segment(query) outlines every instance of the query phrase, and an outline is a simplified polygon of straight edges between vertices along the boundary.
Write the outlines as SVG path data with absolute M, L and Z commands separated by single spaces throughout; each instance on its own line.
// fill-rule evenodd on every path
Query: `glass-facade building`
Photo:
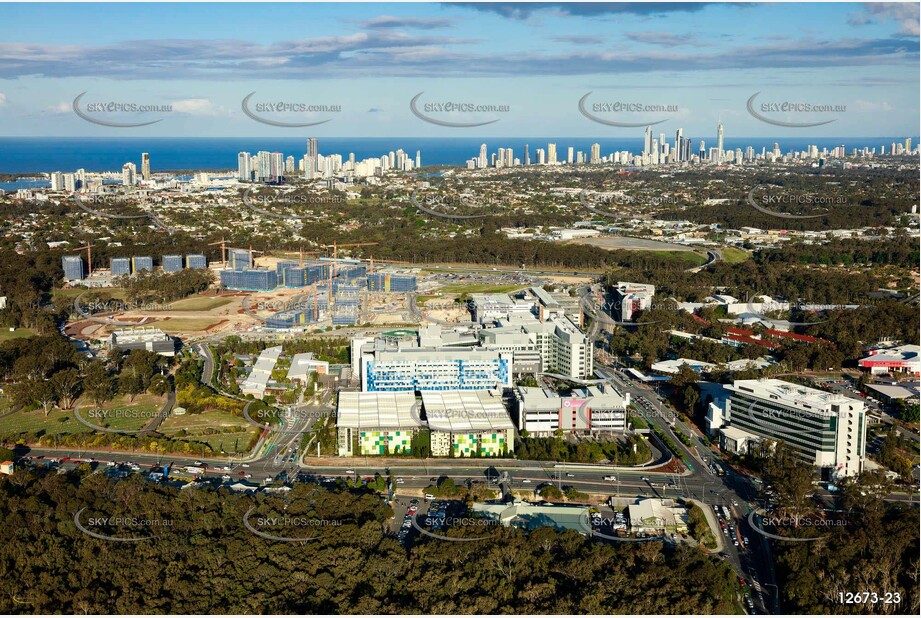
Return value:
M 82 259 L 80 256 L 64 256 L 62 259 L 62 268 L 64 272 L 64 278 L 71 281 L 76 280 L 81 280 L 85 277 Z
M 304 309 L 294 309 L 280 312 L 268 318 L 265 323 L 266 328 L 279 329 L 285 329 L 294 328 L 307 325 L 311 323 L 316 323 L 317 319 L 316 313 L 312 306 Z
M 228 289 L 244 291 L 269 291 L 274 290 L 277 286 L 277 275 L 275 271 L 263 269 L 240 269 L 238 270 L 224 270 L 220 271 L 220 281 L 222 286 Z
M 251 269 L 253 265 L 252 260 L 252 254 L 249 250 L 237 249 L 228 249 L 228 256 L 229 268 L 233 270 Z
M 205 255 L 201 254 L 191 254 L 186 256 L 186 267 L 196 269 L 207 269 L 207 259 Z
M 417 288 L 416 276 L 412 276 L 392 275 L 376 273 L 367 276 L 368 289 L 371 291 L 394 292 L 402 292 L 415 291 Z
M 164 272 L 175 272 L 183 270 L 183 259 L 181 255 L 164 255 L 162 258 L 162 265 Z
M 152 257 L 146 256 L 136 256 L 132 258 L 132 267 L 134 274 L 144 270 L 151 271 L 153 270 L 153 261 Z
M 131 272 L 131 261 L 127 258 L 113 258 L 110 262 L 111 275 L 116 276 L 130 274 Z

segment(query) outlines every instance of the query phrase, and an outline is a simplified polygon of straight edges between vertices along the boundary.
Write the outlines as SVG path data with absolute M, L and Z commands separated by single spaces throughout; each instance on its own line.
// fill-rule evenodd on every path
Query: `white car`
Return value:
M 349 474 L 355 474 L 355 471 L 351 469 L 348 469 L 344 471 L 346 472 L 344 473 Z
M 400 478 L 398 478 L 394 481 L 398 484 L 401 484 L 405 483 L 404 479 Z
M 224 471 L 230 471 L 231 469 L 231 467 L 227 466 L 223 466 L 222 469 Z
M 242 466 L 241 467 L 245 468 L 249 468 L 250 467 L 249 464 L 244 463 L 240 465 Z
M 523 478 L 522 483 L 529 484 L 532 482 L 530 479 L 524 479 Z

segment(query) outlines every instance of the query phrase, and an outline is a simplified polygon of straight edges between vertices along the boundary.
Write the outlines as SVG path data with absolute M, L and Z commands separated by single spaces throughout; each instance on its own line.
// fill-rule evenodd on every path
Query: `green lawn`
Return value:
M 746 261 L 750 255 L 748 252 L 734 247 L 721 248 L 721 253 L 725 262 L 732 264 L 741 263 Z
M 85 293 L 91 293 L 116 299 L 124 300 L 126 297 L 126 292 L 124 288 L 103 288 L 87 289 L 79 288 L 74 288 L 54 289 L 52 293 L 54 300 L 61 298 L 71 300 Z
M 89 400 L 81 400 L 79 406 L 80 416 L 90 424 L 110 429 L 125 430 L 137 430 L 143 428 L 160 409 L 166 398 L 143 394 L 136 397 L 134 402 L 130 403 L 127 397 L 118 397 L 97 407 Z M 96 431 L 77 419 L 73 410 L 65 411 L 55 409 L 46 417 L 42 409 L 31 411 L 20 411 L 7 417 L 0 418 L 0 435 L 14 435 L 28 433 L 47 435 L 87 433 Z M 8 403 L 4 400 L 0 400 L 0 413 L 8 411 Z
M 506 293 L 522 289 L 528 286 L 523 286 L 520 284 L 449 284 L 444 287 L 439 289 L 439 292 L 461 294 L 465 293 L 472 294 L 497 294 Z
M 129 431 L 136 431 L 141 429 L 149 423 L 159 412 L 165 402 L 166 397 L 159 397 L 145 393 L 135 397 L 134 402 L 130 402 L 128 397 L 120 396 L 103 404 L 97 408 L 94 403 L 85 399 L 81 401 L 80 410 L 80 416 L 89 423 L 109 429 Z
M 66 412 L 55 409 L 46 417 L 42 409 L 27 412 L 22 410 L 14 414 L 0 419 L 0 435 L 11 436 L 28 433 L 43 435 L 76 434 L 93 432 L 93 430 L 76 419 L 72 410 Z
M 184 299 L 167 303 L 164 307 L 164 311 L 209 311 L 230 303 L 235 301 L 233 298 L 209 296 L 202 296 L 194 295 Z
M 259 429 L 241 417 L 217 410 L 209 410 L 199 414 L 186 414 L 178 416 L 173 413 L 160 425 L 159 432 L 173 439 L 187 439 L 207 443 L 217 452 L 223 450 L 228 453 L 244 452 L 248 447 L 253 436 L 259 434 Z M 231 427 L 240 429 L 231 433 L 214 433 L 209 435 L 205 432 L 209 429 L 221 429 Z M 178 433 L 183 430 L 187 433 L 183 436 Z
M 14 339 L 33 337 L 36 334 L 31 329 L 25 328 L 17 328 L 11 332 L 9 327 L 2 327 L 0 330 L 0 343 Z
M 167 318 L 165 319 L 155 319 L 146 323 L 147 326 L 155 326 L 160 329 L 169 334 L 194 331 L 202 331 L 220 322 L 220 318 Z

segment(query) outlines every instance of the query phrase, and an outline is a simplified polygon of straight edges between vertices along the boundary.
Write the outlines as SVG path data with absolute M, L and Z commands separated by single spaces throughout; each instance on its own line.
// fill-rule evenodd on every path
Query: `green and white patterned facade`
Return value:
M 394 431 L 375 431 L 368 430 L 359 432 L 359 455 L 378 455 L 393 454 L 405 452 L 408 453 L 411 449 L 411 441 L 414 432 L 410 430 Z

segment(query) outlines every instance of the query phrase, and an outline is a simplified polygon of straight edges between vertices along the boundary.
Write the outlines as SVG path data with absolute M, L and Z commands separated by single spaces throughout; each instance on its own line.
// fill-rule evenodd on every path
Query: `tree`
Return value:
M 57 372 L 51 376 L 50 381 L 52 387 L 57 397 L 59 405 L 63 410 L 69 410 L 73 408 L 82 391 L 82 382 L 78 371 L 72 368 L 68 368 Z
M 781 514 L 799 517 L 806 513 L 809 509 L 809 500 L 814 492 L 813 481 L 813 467 L 799 460 L 794 452 L 781 441 L 777 443 L 772 450 L 767 446 L 769 452 L 763 464 L 765 482 L 774 487 L 777 503 Z
M 99 360 L 95 360 L 87 365 L 86 374 L 84 378 L 84 391 L 93 401 L 97 407 L 110 399 L 113 393 L 113 380 L 103 362 Z

